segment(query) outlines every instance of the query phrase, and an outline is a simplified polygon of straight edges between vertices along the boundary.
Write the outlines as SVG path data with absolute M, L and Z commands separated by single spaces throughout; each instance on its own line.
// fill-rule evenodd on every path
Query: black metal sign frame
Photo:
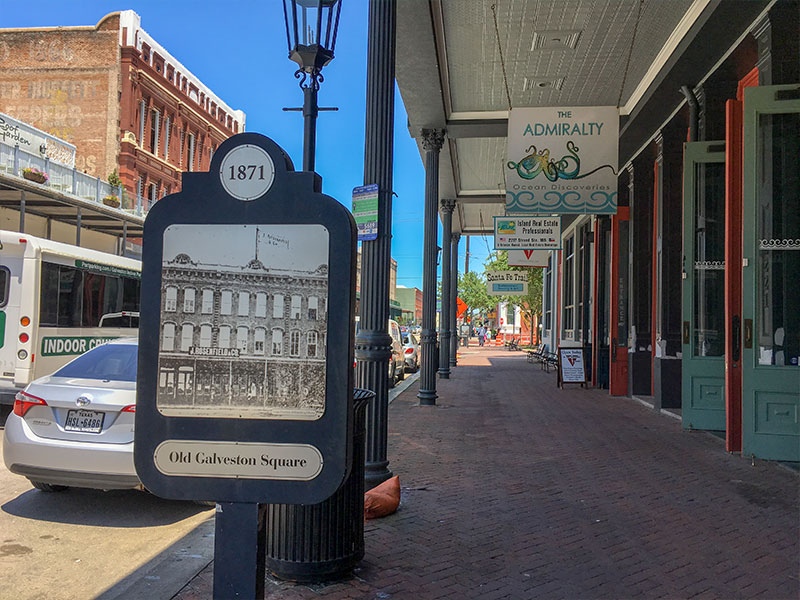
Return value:
M 223 502 L 309 504 L 321 502 L 332 495 L 349 473 L 352 451 L 353 332 L 356 247 L 356 225 L 350 212 L 341 203 L 321 193 L 321 179 L 313 172 L 294 172 L 289 156 L 269 138 L 255 133 L 242 133 L 224 142 L 215 153 L 208 173 L 184 173 L 182 192 L 163 198 L 151 208 L 144 224 L 144 232 L 134 457 L 137 473 L 147 489 L 162 497 Z M 327 316 L 324 411 L 319 418 L 307 420 L 256 418 L 209 418 L 190 415 L 166 416 L 158 410 L 159 353 L 162 336 L 162 274 L 165 229 L 176 224 L 322 225 L 328 232 Z M 233 476 L 167 475 L 156 467 L 154 455 L 160 443 L 176 441 L 312 445 L 322 455 L 320 472 L 312 478 L 304 481 Z M 267 153 L 274 166 L 274 179 L 266 192 L 257 197 L 234 197 L 223 186 L 219 171 L 229 153 L 242 145 L 255 146 Z

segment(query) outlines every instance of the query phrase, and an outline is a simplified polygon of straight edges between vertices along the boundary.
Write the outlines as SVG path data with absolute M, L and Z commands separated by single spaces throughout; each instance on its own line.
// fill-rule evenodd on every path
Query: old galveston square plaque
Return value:
M 271 140 L 259 134 L 243 133 L 228 139 L 215 153 L 208 173 L 184 173 L 182 192 L 165 197 L 152 207 L 145 222 L 144 234 L 137 401 L 134 456 L 137 473 L 147 489 L 164 498 L 217 501 L 224 512 L 227 503 L 267 503 L 314 504 L 331 496 L 347 476 L 352 453 L 353 334 L 356 224 L 345 206 L 321 193 L 321 179 L 312 172 L 294 172 L 287 154 Z

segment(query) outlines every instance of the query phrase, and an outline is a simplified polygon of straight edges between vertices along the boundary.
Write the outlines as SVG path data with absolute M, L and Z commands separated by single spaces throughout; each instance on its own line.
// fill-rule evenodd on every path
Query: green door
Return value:
M 800 254 L 800 84 L 746 88 L 744 97 L 743 206 L 743 345 L 742 366 L 743 454 L 766 459 L 792 461 L 800 460 Z
M 725 141 L 686 143 L 684 147 L 683 233 L 682 338 L 682 421 L 685 429 L 725 431 L 724 351 L 725 195 Z

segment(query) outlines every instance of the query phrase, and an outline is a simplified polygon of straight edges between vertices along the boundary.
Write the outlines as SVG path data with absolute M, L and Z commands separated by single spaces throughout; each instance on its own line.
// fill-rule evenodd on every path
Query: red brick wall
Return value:
M 26 122 L 76 145 L 76 168 L 103 179 L 116 167 L 119 129 L 119 61 L 118 40 L 119 16 L 112 13 L 94 27 L 15 29 L 0 30 L 0 111 Z

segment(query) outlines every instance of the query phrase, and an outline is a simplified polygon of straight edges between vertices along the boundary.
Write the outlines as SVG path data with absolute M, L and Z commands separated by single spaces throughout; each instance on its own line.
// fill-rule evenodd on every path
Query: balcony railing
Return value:
M 103 198 L 110 196 L 115 196 L 122 202 L 125 190 L 122 185 L 115 187 L 105 181 L 52 161 L 49 158 L 26 152 L 17 145 L 13 146 L 0 142 L 0 172 L 22 178 L 22 169 L 34 167 L 46 173 L 49 179 L 45 185 L 50 188 L 71 196 L 98 203 L 103 205 Z M 145 216 L 147 211 L 143 209 L 142 195 L 137 194 L 134 207 L 124 207 L 120 206 L 120 210 L 139 216 Z

